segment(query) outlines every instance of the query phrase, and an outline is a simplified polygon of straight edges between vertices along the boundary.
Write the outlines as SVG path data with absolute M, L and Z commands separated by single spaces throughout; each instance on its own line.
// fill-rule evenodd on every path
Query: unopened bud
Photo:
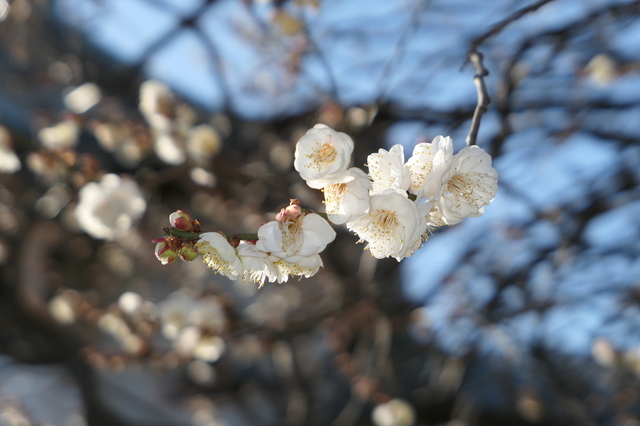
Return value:
M 155 254 L 159 261 L 164 265 L 173 263 L 178 257 L 178 253 L 173 246 L 174 246 L 173 242 L 171 238 L 159 238 L 152 241 L 152 242 L 156 243 Z
M 152 241 L 156 244 L 156 256 L 163 265 L 167 265 L 171 263 L 175 262 L 178 257 L 178 253 L 172 250 L 171 244 L 168 243 L 165 238 L 158 238 Z M 162 240 L 164 241 L 157 241 Z
M 301 207 L 298 205 L 293 204 L 283 209 L 276 215 L 276 219 L 278 222 L 282 222 L 285 218 L 289 217 L 293 218 L 297 218 L 301 215 L 302 211 Z
M 170 222 L 172 226 L 180 230 L 185 231 L 191 231 L 193 227 L 193 220 L 191 216 L 187 213 L 181 210 L 177 210 L 170 215 Z
M 189 262 L 195 260 L 198 256 L 198 252 L 195 246 L 195 243 L 188 243 L 190 244 L 185 244 L 180 251 L 180 256 L 183 261 Z
M 229 238 L 228 239 L 229 244 L 235 248 L 237 248 L 239 245 L 241 241 L 240 237 L 234 236 Z

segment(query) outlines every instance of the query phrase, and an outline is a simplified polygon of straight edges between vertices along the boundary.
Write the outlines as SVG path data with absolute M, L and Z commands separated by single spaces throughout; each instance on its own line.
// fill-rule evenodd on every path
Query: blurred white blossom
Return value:
M 177 165 L 181 164 L 186 160 L 186 156 L 183 145 L 183 141 L 171 133 L 157 133 L 154 139 L 154 151 L 163 162 L 172 165 Z
M 191 128 L 188 133 L 186 145 L 187 152 L 192 159 L 196 161 L 200 161 L 212 158 L 216 153 L 218 153 L 222 146 L 221 139 L 218 133 L 211 125 L 205 124 L 201 124 Z
M 227 324 L 227 320 L 222 306 L 217 298 L 212 296 L 197 299 L 191 294 L 185 291 L 180 290 L 171 294 L 163 301 L 159 304 L 161 327 L 163 335 L 170 340 L 174 340 L 178 338 L 182 330 L 188 327 L 193 326 L 203 330 L 207 332 L 216 334 L 225 331 Z
M 139 109 L 151 127 L 156 130 L 163 131 L 168 131 L 169 129 L 173 105 L 175 101 L 175 97 L 169 88 L 162 83 L 156 80 L 149 80 L 142 83 L 140 87 L 139 102 Z
M 403 399 L 396 398 L 384 403 L 380 404 L 375 407 L 372 412 L 372 419 L 375 426 L 411 426 L 415 424 L 415 419 L 416 415 L 413 406 Z
M 130 179 L 121 177 L 115 174 L 105 174 L 99 183 L 95 182 L 87 183 L 79 192 L 79 201 L 75 209 L 75 216 L 81 228 L 96 239 L 114 240 L 119 232 L 128 230 L 134 222 L 142 216 L 146 209 L 146 203 L 137 183 Z
M 79 129 L 75 119 L 69 118 L 50 127 L 42 128 L 38 133 L 38 138 L 43 147 L 48 149 L 63 148 L 72 148 L 76 146 L 78 141 Z
M 102 96 L 101 89 L 94 83 L 86 83 L 69 92 L 65 97 L 64 100 L 65 105 L 68 109 L 77 114 L 82 114 L 91 108 L 99 102 Z
M 0 125 L 0 173 L 13 173 L 21 169 L 21 162 L 12 148 L 11 143 L 11 138 L 8 130 L 4 127 Z

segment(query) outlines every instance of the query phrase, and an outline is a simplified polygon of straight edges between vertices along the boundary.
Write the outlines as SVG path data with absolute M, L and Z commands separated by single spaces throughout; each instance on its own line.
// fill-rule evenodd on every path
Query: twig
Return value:
M 469 55 L 476 51 L 481 44 L 489 38 L 499 33 L 508 25 L 525 15 L 538 9 L 554 0 L 543 0 L 528 7 L 519 10 L 493 26 L 488 32 L 474 39 L 471 43 L 469 51 Z
M 499 33 L 507 26 L 525 15 L 538 9 L 553 0 L 542 0 L 537 3 L 517 11 L 495 25 L 487 32 L 471 41 L 468 53 L 468 58 L 473 65 L 476 71 L 474 82 L 476 86 L 478 95 L 478 102 L 473 117 L 470 130 L 466 142 L 467 146 L 476 145 L 477 141 L 477 136 L 482 116 L 487 110 L 490 100 L 483 77 L 489 74 L 482 62 L 482 55 L 477 50 L 480 45 L 489 38 Z
M 390 87 L 388 79 L 390 74 L 400 61 L 405 53 L 406 43 L 413 31 L 417 31 L 421 24 L 422 13 L 428 6 L 431 0 L 417 0 L 407 22 L 382 70 L 376 84 L 381 89 L 377 101 L 378 105 L 383 102 Z
M 473 65 L 476 71 L 474 82 L 476 86 L 478 97 L 478 102 L 473 117 L 470 130 L 466 142 L 467 146 L 476 145 L 477 141 L 477 136 L 482 116 L 487 110 L 487 108 L 490 103 L 490 98 L 483 78 L 489 74 L 482 61 L 483 57 L 481 53 L 474 50 L 469 54 L 469 59 Z

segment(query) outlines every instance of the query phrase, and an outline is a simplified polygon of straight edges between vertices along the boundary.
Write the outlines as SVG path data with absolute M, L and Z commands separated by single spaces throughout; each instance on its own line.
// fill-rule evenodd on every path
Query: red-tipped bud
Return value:
M 241 240 L 239 237 L 235 236 L 228 238 L 229 244 L 235 248 L 237 248 L 239 245 L 241 241 Z
M 276 219 L 278 222 L 282 222 L 285 218 L 289 217 L 293 218 L 297 218 L 301 215 L 302 211 L 301 207 L 298 205 L 293 204 L 283 209 L 276 215 Z
M 169 219 L 172 226 L 180 230 L 185 231 L 191 231 L 194 225 L 194 221 L 192 217 L 187 213 L 181 210 L 177 210 L 171 214 Z
M 183 261 L 188 262 L 195 260 L 198 256 L 198 252 L 194 242 L 191 242 L 184 244 L 180 251 L 180 257 Z
M 155 254 L 159 261 L 164 265 L 172 263 L 178 258 L 178 254 L 171 238 L 159 238 L 152 241 L 156 243 Z

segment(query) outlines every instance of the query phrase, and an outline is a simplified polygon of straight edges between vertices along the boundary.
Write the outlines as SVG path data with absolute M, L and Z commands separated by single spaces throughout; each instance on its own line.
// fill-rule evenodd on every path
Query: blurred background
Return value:
M 640 1 L 618 0 L 366 0 L 0 0 L 0 426 L 166 425 L 227 426 L 258 425 L 406 426 L 413 425 L 640 425 Z M 477 99 L 468 52 L 474 48 L 483 53 L 491 104 L 481 123 L 478 144 L 492 155 L 500 177 L 498 195 L 482 216 L 436 232 L 415 255 L 399 263 L 392 259 L 376 261 L 344 227 L 336 227 L 338 238 L 322 253 L 325 267 L 314 278 L 262 287 L 215 275 L 200 261 L 162 266 L 154 256 L 151 240 L 162 236 L 171 211 L 188 210 L 208 231 L 253 232 L 296 196 L 307 207 L 322 211 L 322 193 L 307 187 L 292 167 L 295 142 L 319 121 L 353 136 L 356 166 L 364 167 L 368 153 L 400 143 L 408 154 L 414 145 L 442 134 L 452 136 L 456 150 L 463 147 Z M 99 211 L 112 226 L 102 227 L 82 212 Z

